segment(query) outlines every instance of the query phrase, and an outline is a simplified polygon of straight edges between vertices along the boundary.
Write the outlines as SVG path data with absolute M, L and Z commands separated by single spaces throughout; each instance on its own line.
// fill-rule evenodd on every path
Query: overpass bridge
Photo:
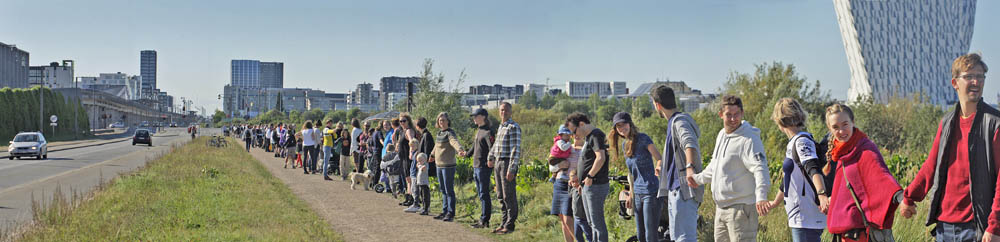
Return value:
M 76 88 L 56 88 L 52 90 L 61 93 L 68 100 L 79 100 L 86 111 L 86 116 L 89 120 L 90 125 L 89 129 L 101 129 L 106 128 L 111 124 L 121 121 L 130 127 L 136 127 L 143 122 L 147 122 L 151 125 L 158 122 L 166 124 L 175 123 L 182 125 L 196 121 L 197 117 L 193 115 L 187 115 L 154 109 L 157 105 L 155 100 L 129 100 L 107 93 L 95 90 Z

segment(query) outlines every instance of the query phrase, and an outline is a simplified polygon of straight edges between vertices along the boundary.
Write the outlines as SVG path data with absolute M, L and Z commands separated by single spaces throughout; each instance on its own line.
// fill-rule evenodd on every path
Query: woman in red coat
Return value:
M 829 174 L 833 167 L 835 177 L 831 193 L 827 224 L 829 232 L 834 235 L 834 241 L 893 241 L 891 229 L 894 217 L 894 212 L 902 198 L 902 189 L 887 168 L 877 146 L 862 132 L 854 126 L 854 115 L 850 108 L 842 104 L 834 104 L 827 108 L 826 114 L 827 126 L 833 139 L 827 154 L 829 162 L 823 172 Z

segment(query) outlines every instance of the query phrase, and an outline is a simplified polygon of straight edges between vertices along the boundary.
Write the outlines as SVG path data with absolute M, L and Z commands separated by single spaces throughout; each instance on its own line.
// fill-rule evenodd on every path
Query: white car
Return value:
M 125 124 L 122 122 L 117 122 L 110 124 L 108 128 L 125 128 Z
M 38 132 L 23 132 L 16 135 L 13 140 L 9 142 L 10 144 L 8 148 L 9 156 L 10 161 L 17 158 L 33 156 L 40 160 L 47 159 L 47 143 L 43 135 Z

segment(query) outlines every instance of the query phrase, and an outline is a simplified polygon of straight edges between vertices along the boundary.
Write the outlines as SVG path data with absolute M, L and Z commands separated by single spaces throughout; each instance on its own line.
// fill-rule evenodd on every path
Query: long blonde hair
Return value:
M 846 113 L 853 124 L 855 118 L 852 109 L 846 105 L 839 103 L 835 103 L 826 108 L 825 117 L 828 122 L 829 117 L 835 114 L 842 113 Z M 832 157 L 832 151 L 836 148 L 832 139 L 828 143 L 828 147 L 826 155 L 828 162 L 823 168 L 823 174 L 829 174 L 831 170 L 830 163 L 834 161 L 834 157 Z M 828 129 L 829 131 L 829 124 L 827 124 Z

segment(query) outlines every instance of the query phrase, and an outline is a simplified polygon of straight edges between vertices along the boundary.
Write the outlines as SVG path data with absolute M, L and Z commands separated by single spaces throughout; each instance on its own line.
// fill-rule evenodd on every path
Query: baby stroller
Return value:
M 631 220 L 634 214 L 632 209 L 626 209 L 626 203 L 627 195 L 631 187 L 627 176 L 611 176 L 610 180 L 614 181 L 623 185 L 625 187 L 619 193 L 618 209 L 619 207 L 618 216 L 625 220 Z M 671 242 L 669 232 L 667 229 L 669 226 L 669 215 L 665 201 L 661 206 L 659 223 L 657 227 L 657 231 L 660 235 L 660 242 Z M 637 242 L 639 241 L 636 235 L 634 235 L 625 240 L 628 242 Z
M 388 152 L 379 166 L 382 171 L 382 175 L 380 178 L 380 183 L 375 186 L 375 192 L 380 193 L 387 191 L 395 198 L 402 194 L 403 189 L 401 179 L 402 171 L 403 169 L 401 160 L 395 152 Z

